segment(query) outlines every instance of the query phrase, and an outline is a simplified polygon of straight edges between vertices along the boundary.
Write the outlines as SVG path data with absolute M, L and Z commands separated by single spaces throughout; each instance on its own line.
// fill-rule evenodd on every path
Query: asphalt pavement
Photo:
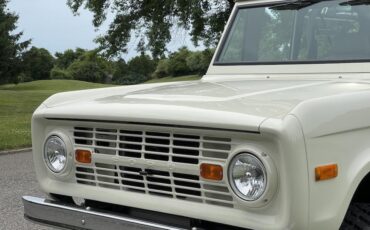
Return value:
M 31 152 L 24 152 L 22 153 L 17 153 L 5 155 L 0 155 L 0 230 L 52 230 L 53 228 L 37 225 L 25 220 L 23 216 L 23 205 L 21 199 L 23 195 L 28 195 L 42 197 L 46 196 L 42 193 L 36 180 L 32 159 L 32 155 Z
M 7 155 L 0 154 L 0 230 L 58 230 L 55 228 L 35 224 L 25 219 L 24 220 L 23 211 L 22 196 L 26 195 L 39 197 L 43 198 L 47 196 L 41 191 L 36 178 L 31 152 L 21 152 L 19 153 L 5 154 Z M 138 225 L 134 230 L 146 230 L 150 229 Z

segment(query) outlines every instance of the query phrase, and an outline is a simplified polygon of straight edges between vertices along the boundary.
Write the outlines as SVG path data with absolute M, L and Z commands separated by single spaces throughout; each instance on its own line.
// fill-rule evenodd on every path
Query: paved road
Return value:
M 23 218 L 23 206 L 20 198 L 24 195 L 29 195 L 45 197 L 41 191 L 35 178 L 35 173 L 33 169 L 32 155 L 29 151 L 25 153 L 21 153 L 6 155 L 0 155 L 0 230 L 52 230 L 52 228 L 36 225 L 28 221 Z
M 46 197 L 41 191 L 37 182 L 32 159 L 32 152 L 23 152 L 25 153 L 20 153 L 5 155 L 0 155 L 0 230 L 57 230 L 54 228 L 38 225 L 24 219 L 23 214 L 23 205 L 21 199 L 22 196 L 27 195 L 41 197 Z M 141 227 L 137 226 L 134 230 L 149 230 L 149 228 Z

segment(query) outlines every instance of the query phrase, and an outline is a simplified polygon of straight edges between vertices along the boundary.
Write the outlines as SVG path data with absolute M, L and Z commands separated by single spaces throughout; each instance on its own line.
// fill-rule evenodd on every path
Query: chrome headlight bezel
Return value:
M 46 140 L 45 141 L 43 151 L 43 158 L 45 163 L 47 167 L 52 173 L 57 174 L 62 174 L 66 170 L 68 162 L 68 149 L 66 144 L 62 137 L 61 137 L 58 135 L 53 134 L 49 136 L 48 136 Z M 59 147 L 63 149 L 63 154 L 62 154 L 65 158 L 64 164 L 62 168 L 60 169 L 56 169 L 52 164 L 48 155 L 47 149 L 50 142 L 53 139 L 58 141 L 59 143 L 60 141 L 60 145 Z
M 249 202 L 254 202 L 260 199 L 266 191 L 267 190 L 268 180 L 266 168 L 264 164 L 258 157 L 253 154 L 246 152 L 238 154 L 231 160 L 231 161 L 229 165 L 228 174 L 230 184 L 235 194 L 241 198 L 242 199 Z M 242 193 L 242 192 L 238 187 L 235 182 L 234 176 L 233 173 L 235 166 L 236 162 L 242 158 L 244 157 L 249 158 L 254 161 L 255 161 L 255 165 L 256 169 L 257 167 L 262 171 L 263 181 L 262 191 L 259 191 L 256 197 L 255 198 L 249 197 Z
M 278 187 L 278 171 L 274 163 L 275 158 L 265 146 L 259 146 L 252 142 L 244 144 L 238 146 L 232 151 L 231 156 L 226 163 L 227 167 L 227 180 L 229 188 L 233 195 L 236 202 L 240 207 L 251 208 L 257 208 L 265 206 L 271 202 L 277 191 Z M 266 186 L 265 190 L 262 194 L 257 200 L 253 201 L 249 201 L 245 199 L 241 195 L 236 192 L 237 191 L 233 184 L 232 179 L 230 176 L 231 165 L 233 164 L 232 162 L 239 154 L 250 154 L 256 157 L 263 165 L 265 169 L 266 181 Z

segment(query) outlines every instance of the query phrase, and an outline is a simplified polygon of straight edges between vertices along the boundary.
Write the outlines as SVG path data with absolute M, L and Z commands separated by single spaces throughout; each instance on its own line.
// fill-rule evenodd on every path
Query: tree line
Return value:
M 205 74 L 213 55 L 213 49 L 207 49 L 203 51 L 191 51 L 185 47 L 180 48 L 179 50 L 168 55 L 168 57 L 163 56 L 161 59 L 154 59 L 148 54 L 142 53 L 126 62 L 124 59 L 112 60 L 107 59 L 96 50 L 87 50 L 79 48 L 73 50 L 69 49 L 63 52 L 57 52 L 54 56 L 47 50 L 43 48 L 32 47 L 21 54 L 18 73 L 3 83 L 12 83 L 27 82 L 37 80 L 58 79 L 77 80 L 100 83 L 109 83 L 126 85 L 133 84 L 139 84 L 154 78 L 173 77 L 188 75 L 201 75 Z
M 137 56 L 127 61 L 120 59 L 109 59 L 101 53 L 101 49 L 93 50 L 86 50 L 79 48 L 72 50 L 70 49 L 63 52 L 58 52 L 53 55 L 46 49 L 34 47 L 29 48 L 31 40 L 22 41 L 22 33 L 15 33 L 18 16 L 10 12 L 6 9 L 7 0 L 0 0 L 0 84 L 26 82 L 35 80 L 56 79 L 72 79 L 93 82 L 123 84 L 135 84 L 144 82 L 152 78 L 197 74 L 201 75 L 205 73 L 212 58 L 213 50 L 207 49 L 204 51 L 191 51 L 184 47 L 166 56 L 162 54 L 161 58 L 153 58 L 144 51 Z
M 159 78 L 167 76 L 177 76 L 193 74 L 201 75 L 205 73 L 211 60 L 214 50 L 208 48 L 203 51 L 191 51 L 184 47 L 175 52 L 167 54 L 166 44 L 172 39 L 170 31 L 173 27 L 183 28 L 189 32 L 195 45 L 202 40 L 206 47 L 211 47 L 217 43 L 226 21 L 234 4 L 234 0 L 205 0 L 195 1 L 179 0 L 175 1 L 169 0 L 151 1 L 147 0 L 141 1 L 127 1 L 123 4 L 104 0 L 100 1 L 90 0 L 67 0 L 68 4 L 76 15 L 82 7 L 94 13 L 93 24 L 98 28 L 105 19 L 107 12 L 111 9 L 115 9 L 115 18 L 111 24 L 107 34 L 96 39 L 100 47 L 96 50 L 84 50 L 79 48 L 52 55 L 47 49 L 33 47 L 29 48 L 32 40 L 22 40 L 22 33 L 15 32 L 18 16 L 7 9 L 8 0 L 0 0 L 0 84 L 12 82 L 16 83 L 44 79 L 72 79 L 96 82 L 111 82 L 119 84 L 133 84 L 140 83 L 152 78 Z M 138 47 L 139 55 L 127 61 L 119 58 L 127 51 L 126 47 L 133 31 L 137 31 L 141 38 Z

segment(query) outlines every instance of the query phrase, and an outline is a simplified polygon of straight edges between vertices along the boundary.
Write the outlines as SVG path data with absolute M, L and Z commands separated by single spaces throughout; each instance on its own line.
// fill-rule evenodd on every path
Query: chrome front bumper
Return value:
M 128 229 L 168 230 L 180 230 L 181 228 L 174 227 L 136 219 L 100 211 L 74 206 L 62 204 L 57 202 L 35 197 L 25 196 L 22 198 L 24 206 L 24 212 L 25 218 L 38 223 L 54 226 L 62 228 L 73 229 L 107 230 Z

